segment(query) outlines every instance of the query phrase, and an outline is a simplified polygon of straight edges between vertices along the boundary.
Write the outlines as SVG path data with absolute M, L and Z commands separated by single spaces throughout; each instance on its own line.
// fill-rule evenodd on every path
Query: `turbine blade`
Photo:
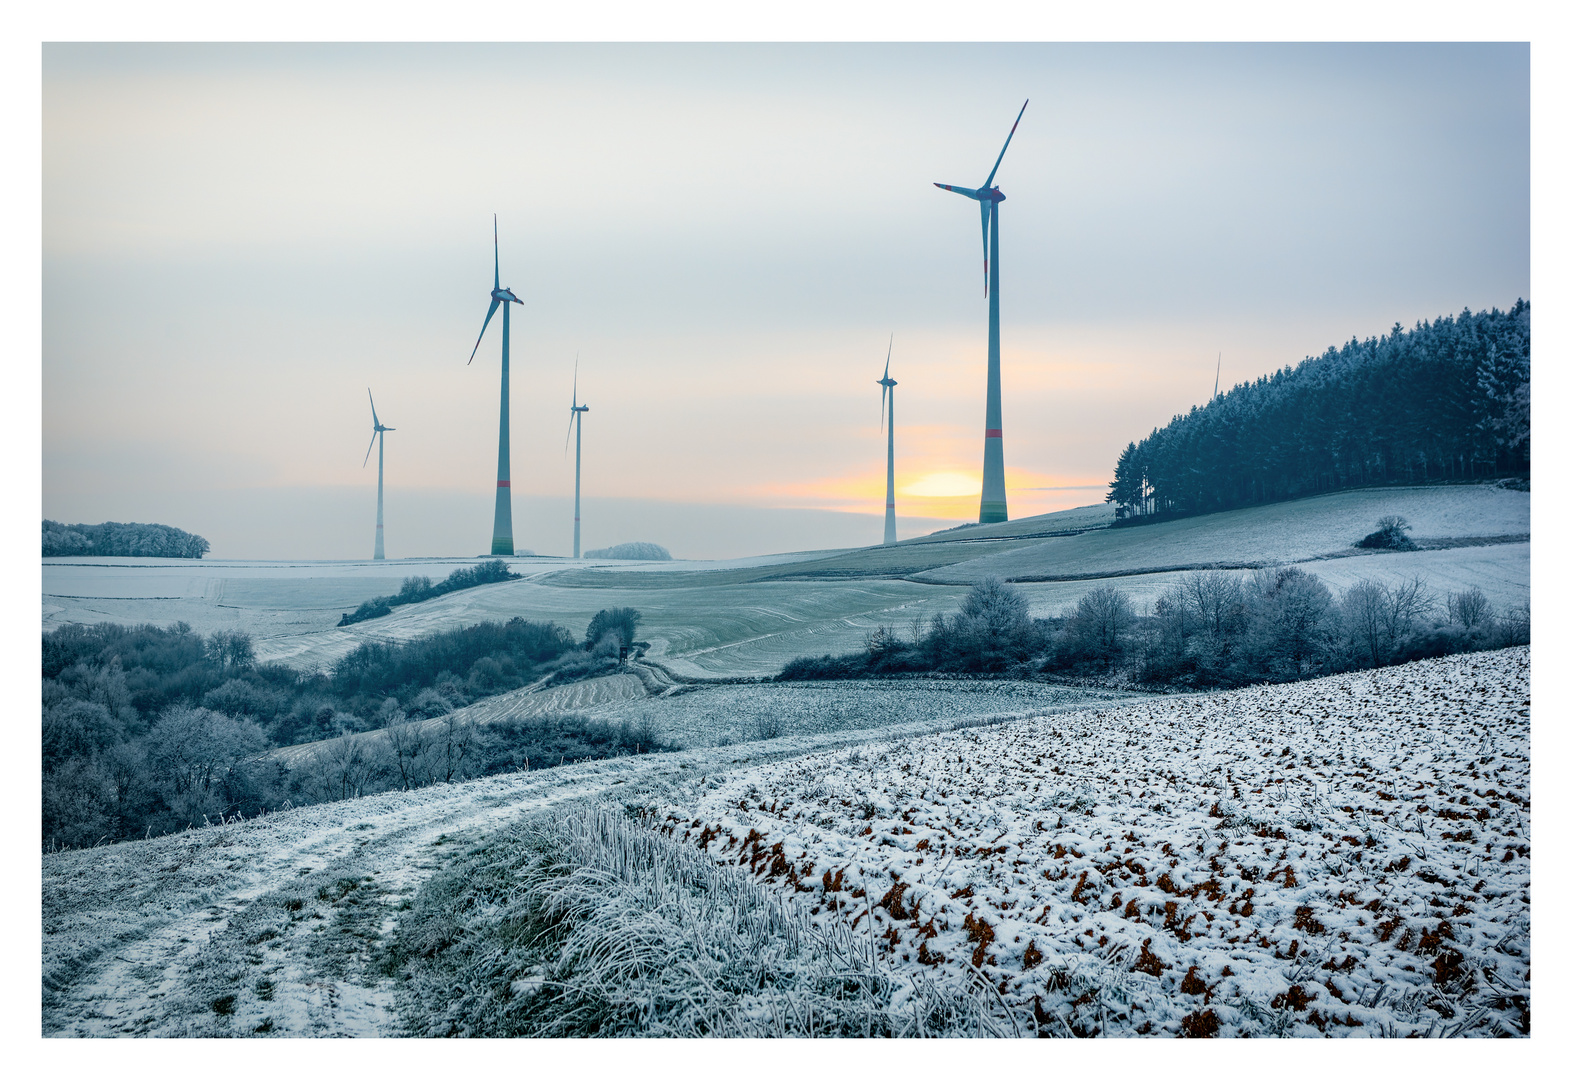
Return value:
M 471 357 L 467 363 L 471 363 L 487 328 L 491 319 L 500 305 L 500 301 L 493 298 L 491 303 L 481 331 L 474 348 Z
M 942 189 L 960 194 L 975 200 L 980 198 L 979 192 L 973 189 L 935 182 L 934 186 L 938 187 Z
M 1024 104 L 1014 123 L 998 158 L 983 187 L 988 188 L 992 186 L 994 177 L 1018 125 L 1020 119 L 1029 100 L 1028 98 Z
M 374 405 L 374 397 L 372 397 L 371 392 L 368 387 L 368 399 L 370 399 L 372 412 L 373 412 L 374 428 L 380 427 L 380 423 L 377 416 Z
M 574 422 L 578 418 L 579 414 L 576 408 L 570 410 L 570 419 L 565 438 L 564 449 L 564 457 L 566 456 L 566 452 L 572 436 Z
M 1216 399 L 1219 386 L 1220 374 L 1220 359 L 1221 355 L 1219 351 L 1216 374 L 1214 376 L 1214 392 L 1213 399 Z
M 494 289 L 500 289 L 500 265 L 498 248 L 497 223 L 496 215 L 494 213 Z
M 374 431 L 371 442 L 368 446 L 365 458 L 363 461 L 363 469 L 369 461 L 369 454 L 371 449 L 375 446 L 378 435 L 378 433 Z
M 573 387 L 573 406 L 576 410 L 577 405 L 576 394 L 576 379 L 579 357 L 576 352 L 575 359 L 575 363 Z
M 987 297 L 989 287 L 988 272 L 989 253 L 988 244 L 988 230 L 990 211 L 992 203 L 986 200 L 980 200 L 982 234 L 983 256 L 984 297 Z
M 886 395 L 889 389 L 887 383 L 881 382 L 881 422 L 880 431 L 883 432 L 884 427 L 885 405 Z
M 893 347 L 893 332 L 892 332 L 887 350 L 887 360 L 883 378 L 887 379 L 888 377 L 890 358 Z

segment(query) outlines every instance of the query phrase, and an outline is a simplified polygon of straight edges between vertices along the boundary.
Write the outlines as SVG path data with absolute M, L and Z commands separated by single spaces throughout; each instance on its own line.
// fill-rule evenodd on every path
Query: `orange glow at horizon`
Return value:
M 916 478 L 908 483 L 897 482 L 896 497 L 897 515 L 959 521 L 976 520 L 981 489 L 980 470 L 938 466 L 918 472 Z M 829 477 L 799 483 L 767 485 L 751 493 L 763 503 L 852 512 L 882 513 L 886 479 L 881 472 L 869 472 L 849 476 Z M 1012 518 L 1024 517 L 1101 502 L 1105 482 L 1095 477 L 1056 476 L 1006 467 L 1006 484 Z

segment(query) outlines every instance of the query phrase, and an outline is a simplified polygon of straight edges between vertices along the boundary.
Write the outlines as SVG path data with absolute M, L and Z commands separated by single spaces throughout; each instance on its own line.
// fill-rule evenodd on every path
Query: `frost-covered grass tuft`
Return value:
M 431 1036 L 1007 1036 L 1023 1034 L 990 986 L 981 979 L 941 985 L 925 973 L 895 972 L 882 960 L 870 934 L 841 925 L 818 928 L 796 901 L 645 827 L 616 807 L 602 806 L 540 819 L 513 836 L 482 845 L 422 890 L 387 963 L 408 973 L 402 1006 L 413 1033 Z

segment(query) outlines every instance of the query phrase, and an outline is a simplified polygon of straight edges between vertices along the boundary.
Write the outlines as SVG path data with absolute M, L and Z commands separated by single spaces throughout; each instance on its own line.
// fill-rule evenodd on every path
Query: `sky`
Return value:
M 877 383 L 889 348 L 895 389 L 897 506 L 903 538 L 977 517 L 988 326 L 976 208 L 932 182 L 977 186 L 987 175 L 1022 100 L 1031 99 L 999 171 L 1004 447 L 1011 517 L 1100 502 L 1120 449 L 1210 396 L 1219 363 L 1224 388 L 1393 325 L 1529 299 L 1529 51 L 1527 45 L 46 45 L 42 52 L 42 514 L 63 521 L 156 520 L 208 536 L 216 558 L 366 558 L 372 548 L 376 480 L 367 387 L 386 425 L 388 557 L 489 551 L 496 460 L 500 326 L 465 365 L 489 302 L 496 214 L 502 281 L 526 302 L 512 320 L 512 468 L 517 544 L 544 554 L 570 553 L 573 461 L 564 448 L 576 357 L 584 423 L 584 546 L 651 540 L 686 558 L 876 543 L 882 536 L 884 453 Z

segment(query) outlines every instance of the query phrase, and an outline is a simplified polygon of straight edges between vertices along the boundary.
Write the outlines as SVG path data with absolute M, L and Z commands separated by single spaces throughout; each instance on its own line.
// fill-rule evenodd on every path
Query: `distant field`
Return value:
M 942 725 L 1009 719 L 1134 700 L 1143 694 L 1006 680 L 931 679 L 700 685 L 677 688 L 676 693 L 647 696 L 645 685 L 637 675 L 624 672 L 549 688 L 520 690 L 488 698 L 456 711 L 450 717 L 479 724 L 573 713 L 604 723 L 648 727 L 658 742 L 688 750 L 766 740 L 883 729 L 918 722 Z M 322 753 L 338 739 L 280 748 L 272 756 L 291 763 Z M 375 731 L 343 737 L 373 746 L 385 743 L 386 733 Z M 426 721 L 433 733 L 450 718 Z
M 953 613 L 971 584 L 988 575 L 1032 580 L 1022 585 L 1037 616 L 1056 614 L 1106 578 L 1131 594 L 1140 609 L 1191 566 L 1300 563 L 1339 590 L 1364 577 L 1392 580 L 1419 574 L 1439 593 L 1477 585 L 1502 609 L 1528 600 L 1530 544 L 1521 542 L 1406 553 L 1356 554 L 1351 545 L 1389 512 L 1408 518 L 1416 538 L 1440 540 L 1527 536 L 1531 496 L 1483 484 L 1356 491 L 1145 526 L 1109 529 L 1109 508 L 1099 505 L 995 525 L 961 528 L 882 547 L 727 560 L 636 563 L 538 558 L 509 560 L 525 580 L 487 586 L 396 609 L 390 616 L 338 629 L 338 617 L 372 596 L 394 592 L 405 575 L 440 577 L 474 560 L 402 560 L 391 562 L 243 562 L 112 559 L 44 560 L 43 627 L 48 629 L 68 621 L 187 622 L 201 632 L 238 628 L 254 635 L 259 657 L 321 670 L 366 640 L 405 640 L 436 629 L 516 616 L 554 620 L 579 634 L 601 608 L 626 604 L 644 613 L 641 636 L 652 643 L 651 655 L 681 675 L 698 676 L 768 676 L 794 656 L 849 651 L 881 624 L 907 632 L 914 618 Z

